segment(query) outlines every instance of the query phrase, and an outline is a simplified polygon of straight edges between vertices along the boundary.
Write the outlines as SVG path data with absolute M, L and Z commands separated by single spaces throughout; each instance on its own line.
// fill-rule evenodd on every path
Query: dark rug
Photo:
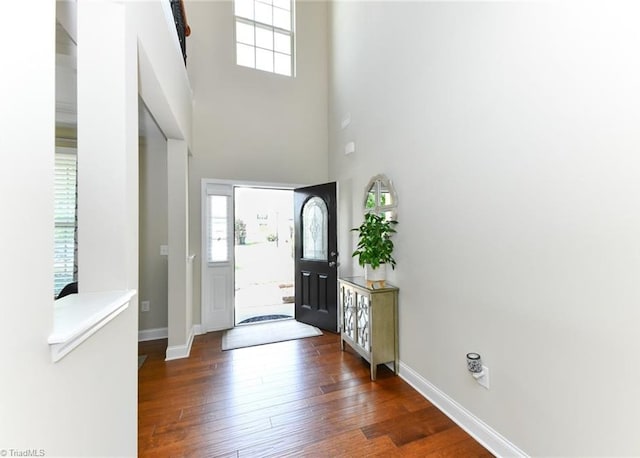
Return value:
M 238 323 L 239 324 L 243 324 L 254 323 L 258 322 L 267 321 L 294 318 L 288 315 L 283 315 L 277 314 L 279 315 L 264 315 L 248 318 Z

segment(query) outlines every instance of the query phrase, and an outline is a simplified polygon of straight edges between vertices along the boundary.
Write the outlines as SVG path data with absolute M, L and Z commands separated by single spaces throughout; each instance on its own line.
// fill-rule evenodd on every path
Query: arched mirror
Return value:
M 369 182 L 365 189 L 364 206 L 365 213 L 372 212 L 381 215 L 385 215 L 386 220 L 393 220 L 397 219 L 397 205 L 398 201 L 396 192 L 391 181 L 384 174 L 380 174 L 373 177 Z

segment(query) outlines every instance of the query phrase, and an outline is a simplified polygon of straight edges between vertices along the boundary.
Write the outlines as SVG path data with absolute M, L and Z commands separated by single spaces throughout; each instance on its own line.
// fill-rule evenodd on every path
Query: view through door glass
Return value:
M 293 235 L 294 231 L 293 212 L 293 190 L 287 190 L 247 187 L 235 187 L 235 324 L 241 325 L 277 319 L 294 318 L 294 252 Z

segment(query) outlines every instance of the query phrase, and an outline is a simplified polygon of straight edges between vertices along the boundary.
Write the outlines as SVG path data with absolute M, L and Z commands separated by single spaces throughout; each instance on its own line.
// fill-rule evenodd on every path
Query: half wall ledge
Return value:
M 72 294 L 55 301 L 54 310 L 53 332 L 48 339 L 53 363 L 57 362 L 81 344 L 92 335 L 125 310 L 136 293 L 136 290 L 127 290 L 123 291 L 110 291 Z

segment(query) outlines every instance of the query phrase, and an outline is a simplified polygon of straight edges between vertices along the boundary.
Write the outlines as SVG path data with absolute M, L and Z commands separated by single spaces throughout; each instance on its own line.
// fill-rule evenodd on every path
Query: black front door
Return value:
M 333 332 L 337 332 L 338 326 L 337 263 L 336 182 L 296 189 L 294 193 L 295 249 L 295 316 L 297 320 Z

